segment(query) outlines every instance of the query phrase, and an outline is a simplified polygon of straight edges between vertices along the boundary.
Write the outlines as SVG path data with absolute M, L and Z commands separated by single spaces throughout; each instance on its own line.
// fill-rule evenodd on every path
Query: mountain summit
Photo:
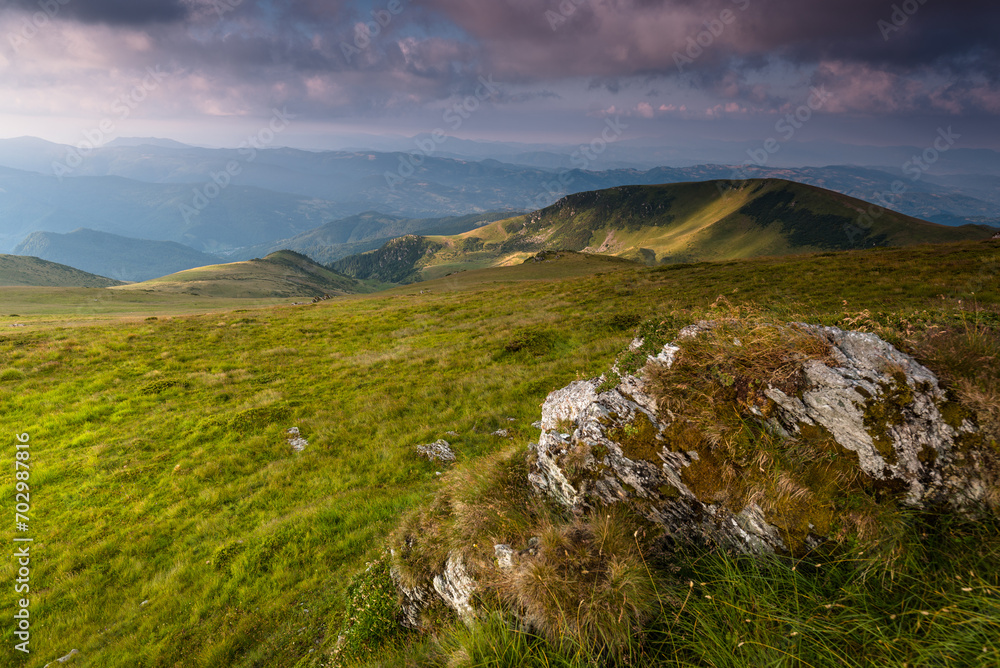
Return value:
M 372 271 L 395 282 L 433 278 L 461 269 L 516 264 L 543 250 L 561 249 L 611 255 L 650 265 L 780 255 L 989 238 L 996 230 L 985 226 L 970 225 L 950 227 L 923 221 L 821 188 L 779 179 L 754 179 L 742 181 L 709 181 L 650 186 L 625 186 L 570 195 L 539 211 L 496 222 L 460 235 L 415 237 L 394 241 L 371 253 L 343 259 L 332 267 L 361 279 Z

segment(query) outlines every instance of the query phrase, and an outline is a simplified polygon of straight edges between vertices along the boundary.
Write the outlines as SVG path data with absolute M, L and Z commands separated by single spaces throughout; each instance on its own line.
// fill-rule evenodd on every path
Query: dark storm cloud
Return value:
M 883 2 L 868 0 L 842 0 L 804 3 L 799 0 L 716 0 L 693 2 L 681 0 L 493 0 L 486 9 L 464 0 L 428 0 L 428 4 L 440 10 L 475 37 L 503 63 L 518 64 L 517 44 L 527 44 L 534 53 L 548 53 L 548 59 L 540 59 L 540 71 L 546 74 L 579 74 L 579 67 L 602 63 L 603 74 L 626 76 L 658 71 L 666 75 L 676 70 L 674 54 L 683 51 L 700 32 L 714 26 L 717 30 L 703 56 L 706 65 L 737 55 L 749 63 L 777 56 L 797 64 L 837 59 L 899 67 L 915 67 L 953 61 L 957 66 L 968 53 L 997 53 L 1000 6 L 990 0 L 899 0 Z M 725 10 L 733 19 L 719 30 L 719 20 Z M 649 39 L 651 30 L 655 30 L 659 39 Z
M 607 100 L 631 98 L 634 107 L 643 88 L 695 89 L 713 104 L 747 113 L 775 111 L 800 102 L 811 86 L 824 85 L 835 94 L 825 111 L 851 113 L 1000 112 L 1000 47 L 994 33 L 1000 22 L 1000 7 L 984 0 L 830 0 L 807 3 L 785 0 L 400 0 L 393 15 L 384 13 L 391 0 L 377 0 L 362 7 L 355 2 L 311 0 L 41 0 L 62 5 L 50 31 L 31 44 L 55 64 L 79 61 L 70 47 L 88 33 L 98 35 L 87 77 L 113 63 L 123 71 L 160 65 L 174 74 L 176 105 L 187 104 L 182 82 L 190 83 L 190 99 L 215 113 L 290 100 L 333 114 L 416 107 L 466 93 L 486 75 L 522 90 L 497 98 L 506 103 L 532 99 L 531 91 L 575 86 Z M 38 9 L 40 0 L 12 0 L 22 19 Z M 60 26 L 68 28 L 67 39 L 55 39 Z M 655 113 L 678 106 L 667 99 Z M 648 117 L 653 106 L 646 102 L 641 113 Z M 387 21 L 377 26 L 375 12 Z
M 756 0 L 755 10 L 745 12 L 749 30 L 742 31 L 732 44 L 746 54 L 778 53 L 794 62 L 807 62 L 825 59 L 837 59 L 908 68 L 961 59 L 978 50 L 996 53 L 998 43 L 996 30 L 1000 22 L 1000 5 L 984 0 L 896 0 L 892 2 L 872 2 L 868 0 L 844 0 L 822 3 L 803 3 L 792 0 Z
M 805 77 L 799 84 L 824 83 L 840 90 L 838 111 L 931 110 L 959 113 L 974 108 L 997 113 L 994 91 L 1000 69 L 1000 6 L 991 0 L 828 0 L 820 3 L 785 0 L 492 0 L 487 10 L 464 0 L 425 0 L 474 38 L 488 67 L 508 78 L 531 81 L 583 78 L 614 95 L 625 87 L 625 79 L 676 79 L 725 99 L 740 100 L 761 111 L 778 109 L 791 102 L 796 94 L 780 90 L 798 76 Z
M 188 15 L 189 5 L 183 0 L 11 0 L 8 6 L 28 12 L 47 11 L 52 14 L 86 23 L 102 23 L 110 25 L 145 25 L 183 21 Z

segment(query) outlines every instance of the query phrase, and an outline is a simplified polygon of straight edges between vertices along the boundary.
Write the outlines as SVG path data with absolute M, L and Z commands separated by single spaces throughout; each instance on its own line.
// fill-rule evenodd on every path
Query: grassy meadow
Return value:
M 14 652 L 13 624 L 0 623 L 0 665 L 40 667 L 78 648 L 70 664 L 104 668 L 190 666 L 300 667 L 344 664 L 337 639 L 362 613 L 344 607 L 349 590 L 357 602 L 358 574 L 379 558 L 404 514 L 428 503 L 455 475 L 417 456 L 414 446 L 444 438 L 457 450 L 459 472 L 520 453 L 535 436 L 541 402 L 552 389 L 605 372 L 644 320 L 677 326 L 743 309 L 781 321 L 797 320 L 874 330 L 924 361 L 977 410 L 983 423 L 999 418 L 1000 241 L 648 267 L 570 255 L 537 264 L 460 273 L 423 283 L 297 307 L 284 300 L 242 300 L 108 290 L 0 288 L 0 408 L 5 434 L 0 491 L 9 518 L 4 540 L 31 535 L 31 655 Z M 665 573 L 658 611 L 643 638 L 616 659 L 624 665 L 745 666 L 1000 665 L 1000 539 L 996 522 L 969 523 L 920 516 L 900 541 L 910 548 L 888 568 L 852 554 L 798 564 L 779 559 L 750 563 L 718 553 L 693 553 L 672 564 L 652 564 Z M 613 658 L 518 631 L 499 613 L 472 630 L 445 618 L 433 637 L 401 633 L 374 640 L 347 663 L 382 665 L 604 666 Z M 15 434 L 30 433 L 30 532 L 13 532 Z M 0 608 L 14 610 L 15 562 L 0 560 Z M 299 453 L 287 441 L 292 426 L 310 443 Z

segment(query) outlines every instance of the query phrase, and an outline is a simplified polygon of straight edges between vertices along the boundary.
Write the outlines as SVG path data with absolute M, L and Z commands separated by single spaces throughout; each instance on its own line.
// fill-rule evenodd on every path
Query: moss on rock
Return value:
M 649 417 L 642 412 L 638 412 L 632 420 L 608 431 L 608 437 L 620 446 L 625 456 L 634 461 L 646 461 L 658 464 L 662 461 L 659 456 L 664 444 L 659 435 L 658 430 Z

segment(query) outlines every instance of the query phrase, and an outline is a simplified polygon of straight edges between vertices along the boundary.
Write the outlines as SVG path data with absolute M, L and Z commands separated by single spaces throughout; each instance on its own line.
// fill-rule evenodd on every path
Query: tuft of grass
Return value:
M 4 382 L 19 381 L 25 378 L 25 374 L 22 370 L 14 368 L 6 368 L 0 371 L 0 382 Z
M 516 447 L 483 458 L 473 467 L 454 468 L 443 477 L 441 488 L 430 502 L 404 516 L 390 538 L 390 543 L 395 553 L 394 564 L 403 583 L 408 587 L 428 586 L 435 575 L 441 573 L 449 553 L 455 551 L 461 552 L 470 566 L 483 571 L 493 563 L 495 544 L 525 545 L 541 519 L 549 516 L 554 511 L 527 485 L 528 465 L 522 449 Z
M 544 355 L 552 351 L 557 344 L 557 339 L 553 332 L 546 329 L 534 328 L 526 328 L 514 333 L 503 345 L 503 353 L 512 355 L 518 353 L 530 357 L 536 357 Z
M 530 557 L 516 560 L 510 572 L 504 573 L 496 584 L 498 596 L 519 613 L 518 617 L 554 644 L 566 638 L 589 655 L 619 662 L 634 657 L 645 626 L 655 613 L 664 611 L 657 596 L 659 580 L 647 566 L 637 534 L 635 519 L 623 514 L 620 508 L 602 508 L 585 517 L 566 523 L 546 523 L 540 526 L 537 552 Z
M 575 645 L 571 637 L 552 642 L 519 626 L 516 621 L 501 611 L 493 611 L 482 617 L 474 629 L 456 629 L 445 635 L 432 653 L 421 665 L 435 665 L 450 668 L 596 668 L 601 662 L 585 649 Z
M 686 578 L 689 592 L 683 613 L 661 625 L 647 649 L 664 657 L 663 666 L 709 665 L 720 666 L 774 665 L 785 666 L 953 665 L 995 665 L 1000 657 L 1000 582 L 988 561 L 996 558 L 1000 542 L 996 523 L 977 526 L 954 518 L 926 515 L 913 517 L 902 538 L 908 556 L 889 565 L 879 555 L 854 552 L 815 553 L 804 559 L 738 557 L 721 551 L 707 555 L 691 554 L 681 560 L 680 580 Z
M 287 419 L 290 414 L 290 408 L 285 404 L 273 404 L 248 409 L 241 411 L 232 417 L 229 423 L 230 428 L 240 433 L 248 433 L 262 429 L 270 425 Z

